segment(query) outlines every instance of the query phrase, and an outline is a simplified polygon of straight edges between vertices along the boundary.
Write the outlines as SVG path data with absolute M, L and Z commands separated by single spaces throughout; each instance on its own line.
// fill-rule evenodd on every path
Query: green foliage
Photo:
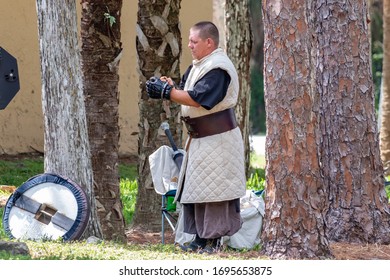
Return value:
M 250 176 L 248 180 L 247 181 L 247 189 L 257 191 L 265 189 L 265 170 L 261 168 L 257 168 L 252 171 Z
M 133 180 L 126 178 L 124 178 L 120 180 L 120 192 L 122 204 L 122 210 L 124 217 L 126 226 L 127 224 L 128 226 L 131 222 L 134 214 L 136 201 L 136 198 L 138 190 L 138 185 L 137 180 Z
M 131 222 L 134 214 L 137 194 L 138 190 L 137 175 L 138 177 L 137 166 L 135 165 L 121 164 L 119 165 L 120 181 L 120 192 L 122 204 L 122 211 L 126 225 L 129 225 Z

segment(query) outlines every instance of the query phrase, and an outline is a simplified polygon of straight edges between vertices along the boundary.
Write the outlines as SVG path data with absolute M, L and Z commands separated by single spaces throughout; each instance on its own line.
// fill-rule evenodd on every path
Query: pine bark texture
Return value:
M 267 190 L 264 241 L 264 251 L 274 257 L 297 258 L 331 258 L 328 241 L 371 243 L 389 243 L 389 208 L 384 188 L 383 167 L 380 158 L 379 141 L 375 116 L 374 97 L 370 59 L 370 43 L 367 16 L 367 1 L 285 1 L 264 1 L 265 39 L 265 79 L 267 118 Z
M 390 166 L 390 5 L 389 1 L 383 1 L 383 49 L 384 53 L 383 60 L 382 83 L 381 97 L 382 101 L 381 114 L 381 129 L 380 131 L 381 157 L 383 161 L 387 168 Z M 390 171 L 388 169 L 387 173 Z
M 326 194 L 322 186 L 322 180 L 317 143 L 318 139 L 319 109 L 318 94 L 315 90 L 315 62 L 311 58 L 316 51 L 312 48 L 312 21 L 310 8 L 305 0 L 293 1 L 268 0 L 263 2 L 263 12 L 265 36 L 264 46 L 265 56 L 265 97 L 267 117 L 266 158 L 266 213 L 264 219 L 262 239 L 264 243 L 262 251 L 273 258 L 284 259 L 303 259 L 328 258 L 332 256 L 328 244 L 324 219 L 322 212 L 325 206 Z
M 100 223 L 102 228 L 104 239 L 125 241 L 125 227 L 120 196 L 119 159 L 119 138 L 120 134 L 118 121 L 119 117 L 118 107 L 119 103 L 119 91 L 118 87 L 119 81 L 118 69 L 122 52 L 121 43 L 120 20 L 122 4 L 121 0 L 104 1 L 100 0 L 81 0 L 82 9 L 81 22 L 82 61 L 84 80 L 84 90 L 92 164 L 94 179 L 94 189 Z M 115 23 L 109 21 L 114 19 Z
M 42 103 L 44 118 L 44 171 L 64 176 L 79 184 L 86 192 L 90 201 L 91 213 L 88 225 L 84 235 L 85 237 L 93 235 L 101 238 L 101 231 L 96 212 L 93 187 L 93 177 L 87 127 L 83 90 L 83 84 L 80 59 L 80 51 L 78 45 L 76 6 L 75 1 L 58 2 L 57 1 L 37 0 L 37 10 L 42 79 Z
M 380 157 L 379 140 L 374 102 L 374 95 L 371 66 L 371 53 L 368 20 L 368 4 L 366 0 L 329 2 L 324 0 L 313 3 L 312 8 L 316 21 L 316 31 L 315 38 L 318 44 L 315 58 L 316 62 L 316 90 L 320 98 L 320 128 L 321 132 L 319 140 L 321 170 L 329 203 L 326 216 L 329 239 L 336 241 L 371 243 L 386 243 L 390 242 L 389 212 L 388 201 L 384 187 L 383 165 Z
M 133 226 L 143 227 L 152 230 L 161 230 L 161 196 L 156 193 L 153 186 L 148 157 L 162 145 L 169 145 L 168 139 L 159 127 L 164 120 L 169 123 L 171 132 L 178 147 L 181 147 L 182 127 L 179 114 L 180 106 L 167 101 L 149 99 L 145 89 L 145 83 L 151 76 L 170 76 L 178 84 L 180 80 L 180 73 L 179 64 L 181 52 L 181 37 L 179 21 L 180 0 L 158 0 L 154 1 L 140 0 L 138 4 L 138 12 L 136 45 L 138 57 L 138 64 L 140 79 L 140 91 L 139 106 L 140 112 L 138 150 L 139 159 L 138 166 L 138 186 L 137 203 L 133 222 Z
M 250 134 L 249 111 L 251 93 L 250 86 L 250 61 L 252 44 L 252 40 L 250 24 L 250 16 L 248 6 L 248 0 L 226 0 L 225 6 L 226 40 L 226 51 L 236 68 L 239 78 L 240 88 L 240 92 L 235 110 L 238 123 L 242 133 L 245 151 L 246 174 L 249 176 L 250 160 L 250 145 L 249 138 Z

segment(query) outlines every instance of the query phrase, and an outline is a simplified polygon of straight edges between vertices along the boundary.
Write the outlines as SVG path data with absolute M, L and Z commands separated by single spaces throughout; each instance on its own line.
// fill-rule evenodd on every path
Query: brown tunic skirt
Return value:
M 240 198 L 228 201 L 204 203 L 188 204 L 183 204 L 184 232 L 191 234 L 198 234 L 199 237 L 207 239 L 215 238 L 219 238 L 223 236 L 231 236 L 237 232 L 241 228 L 242 222 L 240 214 Z

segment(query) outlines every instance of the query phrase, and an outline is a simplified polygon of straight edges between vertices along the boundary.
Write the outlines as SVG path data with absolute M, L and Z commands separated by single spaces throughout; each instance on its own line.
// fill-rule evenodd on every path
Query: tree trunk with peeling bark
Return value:
M 42 102 L 44 118 L 44 168 L 45 172 L 55 173 L 67 177 L 81 186 L 88 196 L 91 208 L 90 218 L 84 237 L 92 236 L 101 237 L 101 231 L 96 211 L 93 184 L 93 177 L 83 91 L 83 84 L 78 43 L 76 6 L 75 1 L 62 2 L 46 0 L 37 0 L 38 25 L 42 79 Z
M 140 80 L 140 96 L 139 103 L 140 115 L 138 149 L 139 158 L 138 167 L 138 189 L 136 209 L 134 216 L 133 225 L 153 230 L 161 230 L 161 196 L 156 193 L 153 186 L 148 159 L 149 155 L 163 145 L 169 145 L 168 139 L 160 128 L 161 122 L 166 121 L 170 124 L 170 129 L 178 147 L 181 147 L 182 127 L 179 116 L 180 106 L 169 101 L 153 100 L 148 98 L 145 88 L 145 83 L 151 76 L 170 76 L 178 84 L 180 80 L 180 73 L 179 64 L 181 52 L 181 36 L 179 22 L 180 0 L 167 1 L 163 0 L 152 1 L 140 0 L 138 4 L 138 13 L 136 47 L 137 49 Z
M 118 108 L 119 102 L 119 80 L 118 69 L 122 51 L 121 43 L 120 20 L 122 4 L 122 0 L 105 1 L 101 0 L 81 0 L 82 9 L 81 20 L 81 34 L 84 83 L 84 91 L 88 125 L 94 181 L 95 195 L 97 203 L 97 208 L 104 239 L 110 240 L 125 241 L 125 226 L 120 196 L 119 159 L 119 126 L 118 122 L 119 116 Z
M 265 97 L 267 117 L 266 158 L 266 213 L 264 219 L 262 239 L 263 243 L 263 252 L 273 258 L 284 259 L 300 259 L 331 258 L 331 254 L 326 234 L 326 229 L 323 213 L 326 203 L 326 193 L 323 188 L 317 144 L 320 113 L 319 99 L 315 87 L 315 61 L 311 59 L 315 54 L 315 49 L 311 48 L 313 23 L 310 9 L 307 5 L 305 0 L 289 1 L 272 0 L 263 2 L 265 67 L 264 71 L 265 83 Z
M 250 88 L 250 61 L 252 42 L 250 23 L 250 18 L 248 6 L 248 1 L 236 0 L 226 0 L 225 5 L 226 10 L 225 14 L 226 30 L 225 34 L 226 42 L 226 51 L 236 68 L 239 78 L 240 88 L 240 92 L 237 104 L 235 110 L 238 123 L 242 133 L 244 143 L 245 151 L 246 174 L 249 176 L 250 161 L 250 146 L 249 137 L 250 133 L 249 116 L 250 97 L 251 93 Z
M 383 165 L 380 156 L 379 141 L 375 108 L 375 101 L 371 66 L 370 37 L 368 22 L 369 14 L 367 1 L 363 0 L 355 1 L 339 1 L 332 4 L 325 1 L 318 1 L 311 6 L 317 20 L 315 37 L 318 50 L 315 57 L 316 65 L 316 88 L 321 106 L 320 133 L 318 140 L 321 170 L 328 199 L 328 208 L 326 212 L 326 222 L 329 238 L 333 241 L 367 243 L 388 243 L 390 239 L 390 222 L 388 201 L 384 187 Z
M 383 167 L 380 158 L 379 144 L 374 105 L 374 96 L 370 60 L 370 43 L 367 19 L 367 1 L 340 1 L 336 2 L 300 0 L 290 3 L 274 0 L 264 2 L 265 38 L 265 78 L 267 118 L 267 188 L 265 225 L 263 234 L 264 252 L 274 257 L 285 258 L 327 258 L 331 256 L 328 245 L 328 240 L 346 242 L 373 243 L 390 243 L 388 202 L 384 189 Z

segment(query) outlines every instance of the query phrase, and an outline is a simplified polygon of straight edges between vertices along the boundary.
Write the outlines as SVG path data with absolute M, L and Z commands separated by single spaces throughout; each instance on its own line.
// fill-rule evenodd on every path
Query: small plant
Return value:
M 104 20 L 109 22 L 110 27 L 112 27 L 115 22 L 116 24 L 116 20 L 115 17 L 111 15 L 109 10 L 107 6 L 107 11 L 108 12 L 104 13 Z
M 258 168 L 256 169 L 254 169 L 249 178 L 247 181 L 247 189 L 258 191 L 265 189 L 265 174 L 264 169 Z
M 121 179 L 120 184 L 120 190 L 122 205 L 122 210 L 124 218 L 126 225 L 129 225 L 131 222 L 134 214 L 136 201 L 136 198 L 138 190 L 138 185 L 137 180 L 131 180 L 127 178 L 123 179 Z

